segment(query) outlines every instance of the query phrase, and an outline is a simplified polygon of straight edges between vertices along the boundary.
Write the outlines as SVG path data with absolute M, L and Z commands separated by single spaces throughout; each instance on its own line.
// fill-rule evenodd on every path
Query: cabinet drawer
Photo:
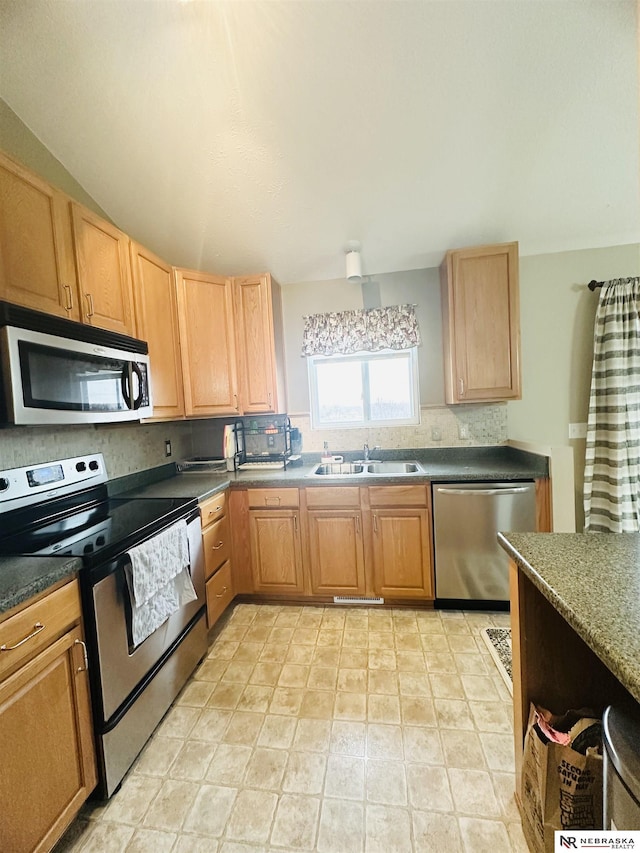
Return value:
M 248 489 L 248 501 L 250 507 L 263 508 L 297 508 L 299 505 L 299 493 L 298 489 L 290 488 L 283 488 L 279 489 Z
M 207 527 L 203 534 L 203 544 L 205 556 L 205 577 L 208 578 L 230 557 L 230 532 L 229 519 L 226 515 Z
M 312 508 L 355 507 L 360 508 L 360 489 L 357 487 L 331 487 L 321 486 L 319 487 L 306 489 L 306 493 L 307 507 Z
M 212 522 L 224 515 L 227 503 L 227 492 L 226 491 L 215 494 L 200 503 L 200 507 L 202 526 L 204 529 Z
M 0 679 L 30 659 L 43 648 L 49 645 L 69 627 L 81 622 L 81 607 L 78 582 L 74 580 L 13 615 L 0 624 L 0 648 L 0 673 Z
M 231 566 L 229 560 L 206 582 L 206 593 L 208 625 L 210 629 L 233 599 L 233 592 L 231 574 Z
M 400 485 L 398 486 L 373 486 L 369 487 L 369 499 L 371 507 L 378 506 L 428 506 L 428 494 L 426 485 Z

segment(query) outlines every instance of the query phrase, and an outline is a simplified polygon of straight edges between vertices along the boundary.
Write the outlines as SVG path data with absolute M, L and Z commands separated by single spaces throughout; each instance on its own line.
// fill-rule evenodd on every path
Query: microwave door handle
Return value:
M 131 408 L 135 410 L 139 409 L 143 401 L 144 396 L 143 375 L 142 370 L 137 362 L 133 362 L 129 365 L 132 371 L 131 378 L 131 388 L 133 388 L 133 373 L 135 373 L 138 379 L 138 385 L 139 393 L 132 403 Z
M 131 372 L 130 363 L 126 362 L 122 366 L 121 381 L 121 388 L 123 397 L 128 409 L 132 408 L 130 392 L 131 386 Z

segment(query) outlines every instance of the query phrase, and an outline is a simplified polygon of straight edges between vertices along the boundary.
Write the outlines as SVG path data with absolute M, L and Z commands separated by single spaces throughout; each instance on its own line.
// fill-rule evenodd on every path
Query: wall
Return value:
M 58 188 L 103 217 L 109 219 L 106 214 L 76 180 L 33 134 L 4 101 L 0 98 L 0 149 L 16 159 Z
M 501 444 L 507 439 L 505 404 L 446 407 L 444 403 L 444 375 L 442 345 L 441 306 L 439 272 L 437 267 L 368 277 L 362 284 L 339 280 L 285 285 L 282 290 L 288 393 L 288 407 L 294 425 L 302 430 L 305 451 L 321 450 L 325 440 L 334 451 L 360 449 L 365 442 L 385 448 L 405 448 Z M 407 303 L 415 304 L 422 342 L 418 350 L 421 410 L 421 423 L 415 426 L 311 431 L 309 413 L 310 406 L 306 360 L 301 354 L 304 315 Z M 465 428 L 468 438 L 460 438 L 461 427 Z
M 523 400 L 507 403 L 507 428 L 510 439 L 542 443 L 554 446 L 571 445 L 574 455 L 576 522 L 578 531 L 582 529 L 583 521 L 582 499 L 585 440 L 568 440 L 568 424 L 587 421 L 593 346 L 593 326 L 599 291 L 591 292 L 586 286 L 591 279 L 603 280 L 640 274 L 640 244 L 524 257 L 520 258 L 520 285 Z

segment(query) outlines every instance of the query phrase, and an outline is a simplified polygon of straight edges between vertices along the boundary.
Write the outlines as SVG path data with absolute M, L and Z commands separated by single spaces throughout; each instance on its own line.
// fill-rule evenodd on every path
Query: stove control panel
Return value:
M 0 513 L 19 508 L 54 497 L 61 496 L 79 489 L 105 483 L 108 478 L 102 454 L 98 453 L 63 460 L 59 460 L 0 471 Z

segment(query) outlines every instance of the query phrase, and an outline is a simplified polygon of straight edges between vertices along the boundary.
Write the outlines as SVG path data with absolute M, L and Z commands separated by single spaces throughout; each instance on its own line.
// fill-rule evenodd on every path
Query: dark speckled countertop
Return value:
M 0 615 L 4 613 L 46 590 L 62 580 L 71 578 L 80 568 L 82 564 L 81 560 L 77 558 L 61 557 L 8 557 L 0 559 Z
M 525 574 L 636 700 L 640 702 L 640 534 L 507 533 L 498 535 L 499 542 Z
M 505 446 L 491 447 L 399 450 L 376 452 L 375 458 L 386 460 L 416 460 L 423 466 L 424 474 L 405 476 L 375 476 L 370 474 L 346 478 L 309 476 L 320 460 L 319 455 L 305 454 L 302 465 L 264 472 L 249 470 L 235 473 L 189 472 L 177 473 L 166 465 L 166 478 L 148 484 L 140 474 L 123 480 L 111 487 L 132 497 L 195 497 L 202 500 L 226 488 L 281 487 L 306 488 L 312 486 L 366 485 L 422 483 L 433 481 L 502 481 L 534 479 L 549 476 L 546 458 Z M 359 453 L 343 453 L 346 461 L 355 460 Z

